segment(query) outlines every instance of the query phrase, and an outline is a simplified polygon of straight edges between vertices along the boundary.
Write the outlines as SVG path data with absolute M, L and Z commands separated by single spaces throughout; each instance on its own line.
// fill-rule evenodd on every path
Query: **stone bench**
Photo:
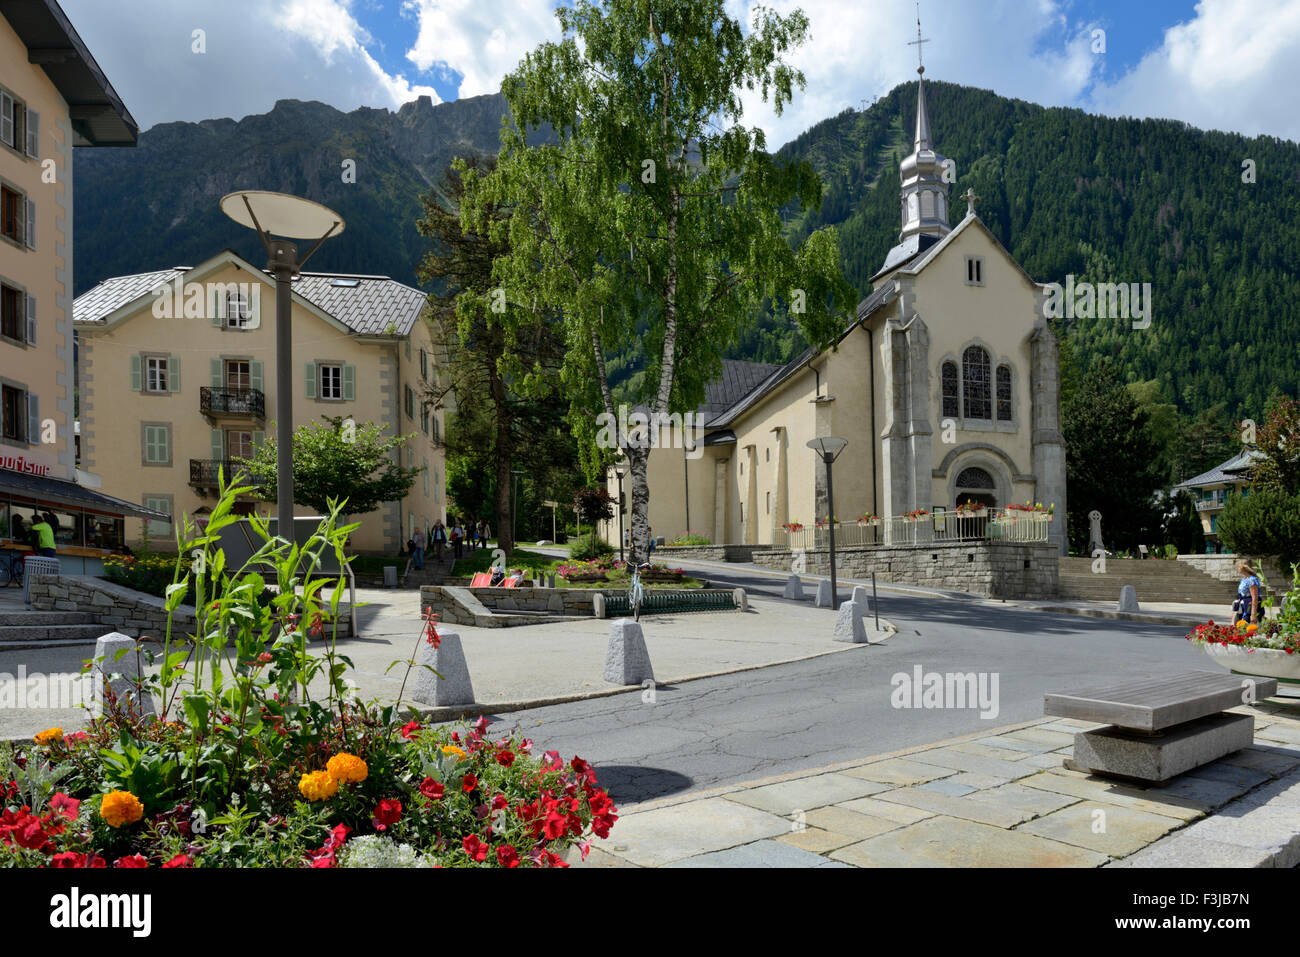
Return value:
M 1072 770 L 1157 784 L 1253 744 L 1254 719 L 1251 715 L 1227 713 L 1227 709 L 1267 698 L 1277 693 L 1277 679 L 1241 676 L 1209 671 L 1192 671 L 1044 695 L 1044 714 L 1108 724 L 1107 727 L 1075 734 L 1073 756 L 1063 763 Z

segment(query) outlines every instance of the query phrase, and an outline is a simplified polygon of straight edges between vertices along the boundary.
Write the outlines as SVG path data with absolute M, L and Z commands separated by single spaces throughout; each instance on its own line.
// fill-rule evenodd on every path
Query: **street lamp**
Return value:
M 835 555 L 835 531 L 832 468 L 834 462 L 848 444 L 846 439 L 832 436 L 826 436 L 809 440 L 806 445 L 820 456 L 826 467 L 828 502 L 829 552 L 831 588 L 831 609 L 837 608 L 837 585 Z
M 277 519 L 279 536 L 289 542 L 294 542 L 293 507 L 292 415 L 293 411 L 291 320 L 292 279 L 326 239 L 343 231 L 344 219 L 327 207 L 306 199 L 282 193 L 244 189 L 228 194 L 219 201 L 222 211 L 236 223 L 256 230 L 269 256 L 268 271 L 274 276 L 276 284 L 276 319 Z M 296 244 L 272 236 L 296 238 L 318 238 L 306 255 L 299 260 Z
M 514 503 L 512 507 L 511 519 L 512 531 L 512 543 L 514 547 L 518 548 L 517 537 L 517 516 L 518 494 L 519 477 L 526 473 L 521 470 L 510 470 L 514 480 Z
M 624 523 L 623 488 L 623 480 L 625 473 L 624 467 L 619 466 L 615 470 L 618 479 L 619 499 L 618 503 L 619 519 L 619 526 L 618 535 L 620 559 L 620 563 L 625 563 L 624 548 L 624 537 L 623 533 Z

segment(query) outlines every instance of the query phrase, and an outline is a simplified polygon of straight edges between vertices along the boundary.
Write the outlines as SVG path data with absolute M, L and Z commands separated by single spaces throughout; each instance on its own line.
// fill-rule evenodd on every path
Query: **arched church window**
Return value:
M 942 364 L 941 374 L 942 386 L 942 413 L 944 417 L 959 417 L 959 388 L 958 369 L 956 363 L 951 361 L 947 361 Z
M 956 487 L 960 490 L 994 490 L 996 486 L 992 477 L 984 468 L 971 467 L 960 471 L 956 481 Z
M 970 419 L 992 419 L 991 375 L 990 360 L 987 352 L 979 346 L 970 346 L 963 353 L 964 417 Z
M 998 366 L 996 374 L 997 420 L 1002 421 L 1012 422 L 1012 400 L 1011 371 L 1008 365 L 1003 364 Z

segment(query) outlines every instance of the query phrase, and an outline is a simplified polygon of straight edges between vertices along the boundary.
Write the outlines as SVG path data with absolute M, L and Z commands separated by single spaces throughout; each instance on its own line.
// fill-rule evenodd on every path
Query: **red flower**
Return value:
M 0 842 L 9 845 L 16 843 L 21 847 L 32 850 L 44 850 L 49 843 L 49 836 L 46 832 L 40 819 L 31 814 L 29 807 L 25 806 L 16 813 L 7 809 L 0 816 Z
M 485 861 L 488 849 L 488 845 L 480 841 L 476 834 L 472 834 L 465 837 L 462 843 L 464 849 L 473 861 Z
M 472 792 L 478 785 L 478 778 L 472 773 L 463 776 L 462 785 L 462 791 L 466 793 Z
M 332 849 L 342 846 L 351 830 L 347 825 L 340 823 L 332 829 L 330 841 L 326 845 Z
M 51 811 L 57 812 L 68 820 L 75 820 L 78 815 L 80 800 L 74 799 L 60 791 L 54 794 L 50 801 Z
M 562 769 L 563 763 L 557 751 L 549 751 L 544 754 L 542 762 L 542 769 L 549 771 Z
M 474 725 L 474 732 L 482 737 L 490 725 L 485 716 L 480 716 Z
M 516 812 L 521 821 L 528 822 L 538 815 L 539 811 L 538 801 L 530 803 L 521 803 L 517 808 Z
M 513 846 L 505 845 L 497 848 L 496 852 L 499 863 L 503 866 L 509 868 L 518 868 L 520 861 L 517 850 Z
M 513 763 L 515 759 L 515 755 L 509 750 L 499 751 L 496 757 L 497 762 L 504 767 L 510 767 Z
M 115 862 L 114 867 L 131 869 L 136 868 L 147 868 L 148 864 L 147 859 L 138 853 L 127 857 L 120 858 Z
M 436 623 L 438 620 L 439 616 L 432 612 L 432 607 L 425 610 L 424 620 L 426 624 L 425 631 L 425 639 L 435 649 L 439 647 L 441 638 L 436 629 Z
M 565 816 L 559 814 L 551 811 L 546 818 L 544 826 L 544 832 L 548 840 L 554 840 L 563 836 L 568 828 L 568 821 Z
M 422 727 L 418 721 L 413 720 L 404 725 L 401 731 L 403 739 L 410 739 L 415 733 L 419 731 Z
M 435 781 L 430 777 L 426 777 L 419 787 L 420 793 L 425 797 L 431 801 L 440 800 L 444 794 L 444 785 Z
M 191 858 L 185 854 L 181 852 L 162 865 L 163 869 L 176 868 L 190 868 L 192 864 Z
M 492 801 L 492 810 L 501 810 L 507 807 L 508 802 L 503 794 L 497 794 Z
M 548 851 L 543 851 L 543 858 L 546 862 L 548 867 L 568 868 L 570 866 L 560 856 Z
M 273 661 L 273 655 L 268 652 L 262 652 L 258 657 L 257 661 L 264 664 Z
M 402 806 L 399 800 L 386 798 L 380 800 L 379 804 L 374 813 L 373 823 L 378 831 L 383 831 L 399 820 L 401 816 Z

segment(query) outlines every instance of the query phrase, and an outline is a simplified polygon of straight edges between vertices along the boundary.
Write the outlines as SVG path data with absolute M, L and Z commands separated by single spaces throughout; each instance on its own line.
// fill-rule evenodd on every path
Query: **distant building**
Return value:
M 1210 553 L 1220 553 L 1225 550 L 1218 536 L 1218 520 L 1230 492 L 1238 491 L 1244 496 L 1249 494 L 1250 482 L 1247 472 L 1259 452 L 1245 451 L 1208 471 L 1176 485 L 1174 491 L 1185 490 L 1192 496 L 1205 536 L 1205 552 Z
M 0 0 L 0 548 L 19 550 L 25 546 L 25 531 L 37 513 L 54 517 L 56 554 L 65 573 L 98 572 L 104 556 L 121 545 L 126 517 L 166 519 L 168 515 L 97 492 L 78 471 L 74 441 L 73 219 L 74 147 L 135 147 L 139 128 L 61 8 L 54 0 Z
M 219 470 L 230 479 L 236 457 L 250 458 L 272 426 L 276 406 L 275 283 L 266 272 L 227 249 L 195 267 L 178 267 L 107 279 L 76 299 L 75 315 L 80 347 L 80 439 L 83 468 L 101 478 L 105 488 L 131 494 L 143 505 L 171 515 L 188 514 L 200 521 L 215 503 Z M 328 416 L 381 425 L 389 435 L 415 435 L 406 445 L 404 464 L 422 471 L 407 497 L 352 519 L 363 524 L 352 536 L 354 551 L 394 555 L 417 529 L 446 518 L 443 412 L 424 400 L 439 378 L 423 293 L 385 276 L 305 272 L 293 280 L 292 308 L 294 427 L 321 422 Z M 148 521 L 141 531 L 153 547 L 174 547 L 173 530 L 167 523 Z M 274 504 L 250 501 L 240 502 L 236 511 L 273 515 Z M 304 505 L 295 514 L 312 515 Z

